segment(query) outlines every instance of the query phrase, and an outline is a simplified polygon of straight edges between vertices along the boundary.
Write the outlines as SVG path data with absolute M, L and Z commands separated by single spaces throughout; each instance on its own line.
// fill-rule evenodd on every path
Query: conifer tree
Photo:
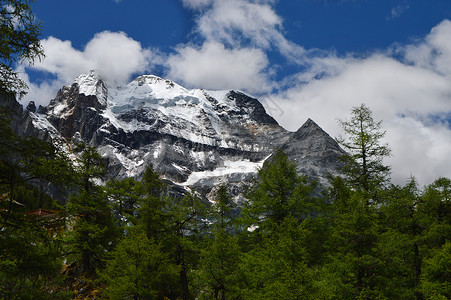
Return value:
M 241 296 L 245 299 L 316 299 L 317 291 L 313 278 L 314 270 L 309 265 L 315 252 L 322 252 L 320 235 L 313 237 L 312 231 L 321 227 L 320 209 L 323 205 L 317 195 L 321 195 L 319 187 L 305 177 L 298 175 L 295 166 L 283 151 L 278 150 L 264 165 L 259 171 L 257 176 L 247 195 L 249 202 L 243 210 L 245 226 L 242 236 L 246 237 L 240 265 L 238 269 L 241 275 L 242 281 L 240 288 Z
M 41 59 L 44 55 L 42 47 L 39 38 L 41 31 L 41 23 L 37 21 L 31 9 L 31 4 L 32 0 L 2 0 L 0 8 L 0 33 L 2 38 L 0 40 L 0 91 L 10 93 L 21 95 L 25 94 L 26 85 L 24 81 L 20 79 L 16 71 L 14 71 L 16 64 L 25 60 L 31 63 L 37 59 Z
M 381 130 L 381 121 L 374 121 L 371 110 L 363 103 L 358 107 L 353 107 L 351 113 L 351 118 L 348 120 L 338 120 L 347 137 L 339 137 L 337 140 L 342 147 L 350 154 L 343 156 L 344 164 L 343 170 L 346 176 L 355 187 L 360 188 L 367 193 L 374 193 L 376 189 L 387 183 L 389 176 L 390 168 L 383 164 L 383 159 L 390 155 L 390 150 L 387 144 L 383 144 L 381 140 L 385 135 L 385 131 Z
M 383 227 L 381 231 L 378 247 L 381 251 L 381 256 L 385 265 L 385 277 L 384 284 L 380 287 L 388 297 L 392 298 L 407 299 L 421 299 L 423 298 L 418 288 L 419 284 L 424 254 L 424 244 L 423 240 L 425 215 L 421 212 L 422 200 L 420 196 L 420 191 L 414 178 L 413 178 L 403 187 L 393 186 L 385 192 L 382 204 L 379 210 Z
M 144 191 L 140 183 L 133 178 L 128 178 L 121 180 L 114 179 L 110 180 L 106 183 L 106 191 L 109 202 L 112 208 L 112 212 L 117 223 L 124 230 L 129 226 L 136 225 L 136 218 L 139 204 L 141 199 L 144 195 Z
M 423 272 L 421 276 L 421 290 L 427 299 L 451 299 L 451 242 L 447 241 L 442 247 L 433 251 L 431 257 L 425 260 L 424 265 Z
M 113 299 L 158 299 L 158 296 L 166 296 L 172 282 L 176 281 L 177 275 L 177 267 L 171 262 L 169 253 L 164 251 L 161 244 L 156 242 L 153 238 L 148 238 L 142 227 L 130 227 L 128 231 L 127 235 L 120 241 L 115 249 L 110 254 L 105 268 L 102 272 L 101 278 L 107 283 L 106 294 Z
M 78 145 L 75 150 L 79 153 L 76 166 L 77 166 L 78 178 L 76 178 L 77 188 L 76 192 L 71 198 L 67 206 L 68 211 L 75 219 L 73 226 L 73 230 L 68 232 L 67 239 L 67 243 L 69 256 L 81 272 L 88 274 L 92 274 L 98 267 L 102 265 L 106 252 L 112 249 L 117 232 L 112 217 L 111 212 L 104 189 L 96 183 L 96 180 L 100 180 L 103 176 L 105 172 L 105 162 L 93 147 L 82 145 Z
M 149 240 L 161 246 L 162 251 L 168 254 L 171 264 L 167 269 L 177 270 L 178 274 L 178 279 L 170 277 L 161 288 L 160 293 L 170 298 L 192 299 L 191 286 L 192 279 L 190 276 L 191 271 L 198 262 L 198 256 L 197 241 L 204 229 L 204 205 L 198 197 L 188 194 L 182 197 L 170 196 L 166 190 L 166 184 L 160 179 L 158 174 L 154 171 L 150 164 L 144 173 L 141 186 L 142 196 L 139 201 L 136 220 L 136 227 L 143 231 Z
M 368 206 L 366 198 L 362 193 L 350 189 L 345 185 L 341 185 L 337 188 L 346 190 L 335 193 L 336 198 L 333 198 L 333 211 L 330 229 L 331 235 L 327 243 L 330 250 L 329 257 L 330 260 L 326 263 L 324 273 L 328 279 L 326 284 L 330 294 L 328 298 L 332 299 L 335 297 L 339 299 L 378 299 L 384 295 L 379 288 L 379 281 L 384 270 L 383 264 L 377 247 L 380 231 L 377 212 L 374 206 Z
M 30 210 L 38 208 L 53 208 L 55 202 L 46 194 L 42 187 L 51 183 L 55 185 L 65 185 L 72 172 L 67 159 L 56 147 L 34 138 L 21 138 L 12 131 L 9 117 L 3 110 L 0 114 L 0 292 L 0 298 L 11 299 L 47 299 L 52 297 L 51 291 L 54 287 L 62 261 L 60 255 L 59 239 L 52 234 L 59 231 L 59 222 L 55 222 L 61 218 L 57 216 L 50 218 L 35 217 L 27 214 Z M 37 207 L 40 203 L 47 205 Z
M 258 227 L 257 232 L 263 230 L 270 230 L 275 226 L 281 224 L 286 217 L 292 217 L 298 220 L 299 222 L 318 209 L 317 204 L 317 200 L 314 196 L 317 187 L 315 182 L 311 182 L 304 176 L 299 176 L 294 164 L 282 150 L 277 150 L 275 154 L 271 157 L 259 171 L 255 181 L 248 191 L 246 196 L 249 200 L 245 207 L 243 212 L 251 226 Z
M 239 295 L 238 286 L 238 273 L 236 270 L 238 266 L 240 255 L 240 250 L 237 237 L 235 235 L 237 230 L 236 225 L 236 221 L 232 214 L 236 205 L 228 194 L 226 185 L 221 185 L 216 193 L 215 202 L 211 208 L 209 216 L 212 220 L 210 227 L 210 236 L 205 241 L 201 251 L 200 274 L 198 279 L 201 292 L 200 299 L 222 299 L 222 300 L 235 298 Z

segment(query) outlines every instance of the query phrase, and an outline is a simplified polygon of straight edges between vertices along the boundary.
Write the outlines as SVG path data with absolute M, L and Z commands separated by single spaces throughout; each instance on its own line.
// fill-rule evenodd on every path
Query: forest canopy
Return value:
M 226 184 L 215 187 L 215 196 L 209 201 L 195 193 L 176 196 L 150 165 L 141 179 L 128 178 L 121 180 L 105 178 L 105 162 L 94 148 L 81 144 L 72 146 L 71 159 L 56 147 L 36 139 L 19 137 L 11 130 L 6 114 L 0 120 L 0 169 L 0 299 L 63 299 L 95 297 L 109 299 L 277 299 L 444 299 L 451 297 L 450 281 L 451 181 L 441 177 L 422 189 L 412 177 L 405 186 L 393 185 L 389 179 L 389 167 L 383 165 L 382 157 L 388 153 L 388 145 L 378 144 L 381 133 L 348 130 L 351 123 L 362 113 L 372 119 L 369 108 L 362 106 L 355 109 L 345 127 L 348 144 L 357 150 L 344 157 L 343 176 L 331 177 L 327 186 L 322 186 L 297 172 L 294 164 L 283 151 L 277 151 L 260 169 L 245 193 L 246 201 L 244 206 L 237 205 Z M 60 195 L 57 200 L 49 190 L 49 186 Z

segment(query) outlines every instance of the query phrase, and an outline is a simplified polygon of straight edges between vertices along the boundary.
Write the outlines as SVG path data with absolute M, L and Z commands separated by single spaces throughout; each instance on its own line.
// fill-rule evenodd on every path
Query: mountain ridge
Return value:
M 314 122 L 310 118 L 295 132 L 290 132 L 281 127 L 274 118 L 269 115 L 257 99 L 238 91 L 210 91 L 202 89 L 187 89 L 170 80 L 151 75 L 141 75 L 122 88 L 110 88 L 94 70 L 77 77 L 72 85 L 62 87 L 46 107 L 28 108 L 21 113 L 32 127 L 27 133 L 49 140 L 80 141 L 96 147 L 101 155 L 107 159 L 109 178 L 140 177 L 149 163 L 165 178 L 183 186 L 212 187 L 221 182 L 231 182 L 238 184 L 249 180 L 268 157 L 278 148 L 283 149 L 296 164 L 299 172 L 324 182 L 327 174 L 337 174 L 339 161 L 338 157 L 344 153 L 335 141 Z

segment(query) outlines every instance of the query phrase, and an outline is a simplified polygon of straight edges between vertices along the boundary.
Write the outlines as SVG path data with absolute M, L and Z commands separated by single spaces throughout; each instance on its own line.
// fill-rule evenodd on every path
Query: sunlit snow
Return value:
M 242 173 L 242 174 L 249 173 L 256 173 L 258 169 L 259 169 L 263 166 L 264 160 L 257 162 L 252 162 L 248 160 L 243 160 L 239 161 L 224 161 L 224 165 L 215 169 L 216 170 L 208 171 L 196 172 L 192 172 L 186 181 L 181 185 L 189 186 L 194 185 L 201 180 L 206 178 L 221 177 L 233 174 L 237 174 Z

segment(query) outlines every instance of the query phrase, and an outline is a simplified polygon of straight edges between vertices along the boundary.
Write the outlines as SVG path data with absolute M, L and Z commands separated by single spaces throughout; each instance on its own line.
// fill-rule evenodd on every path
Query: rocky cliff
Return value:
M 13 99 L 2 97 L 1 102 L 10 106 L 16 111 L 15 129 L 23 135 L 33 135 L 48 140 L 58 140 L 66 142 L 81 141 L 97 147 L 99 152 L 108 160 L 108 176 L 118 178 L 139 177 L 150 162 L 163 177 L 181 186 L 211 187 L 224 181 L 238 184 L 249 180 L 268 157 L 278 148 L 282 148 L 298 166 L 299 172 L 323 181 L 327 173 L 337 174 L 338 158 L 343 152 L 334 140 L 310 119 L 296 132 L 289 132 L 283 128 L 269 115 L 258 100 L 239 91 L 211 91 L 200 89 L 189 90 L 171 81 L 151 75 L 140 76 L 126 86 L 118 88 L 107 87 L 106 83 L 92 70 L 78 77 L 72 85 L 63 87 L 47 107 L 36 108 L 32 102 L 25 110 Z

